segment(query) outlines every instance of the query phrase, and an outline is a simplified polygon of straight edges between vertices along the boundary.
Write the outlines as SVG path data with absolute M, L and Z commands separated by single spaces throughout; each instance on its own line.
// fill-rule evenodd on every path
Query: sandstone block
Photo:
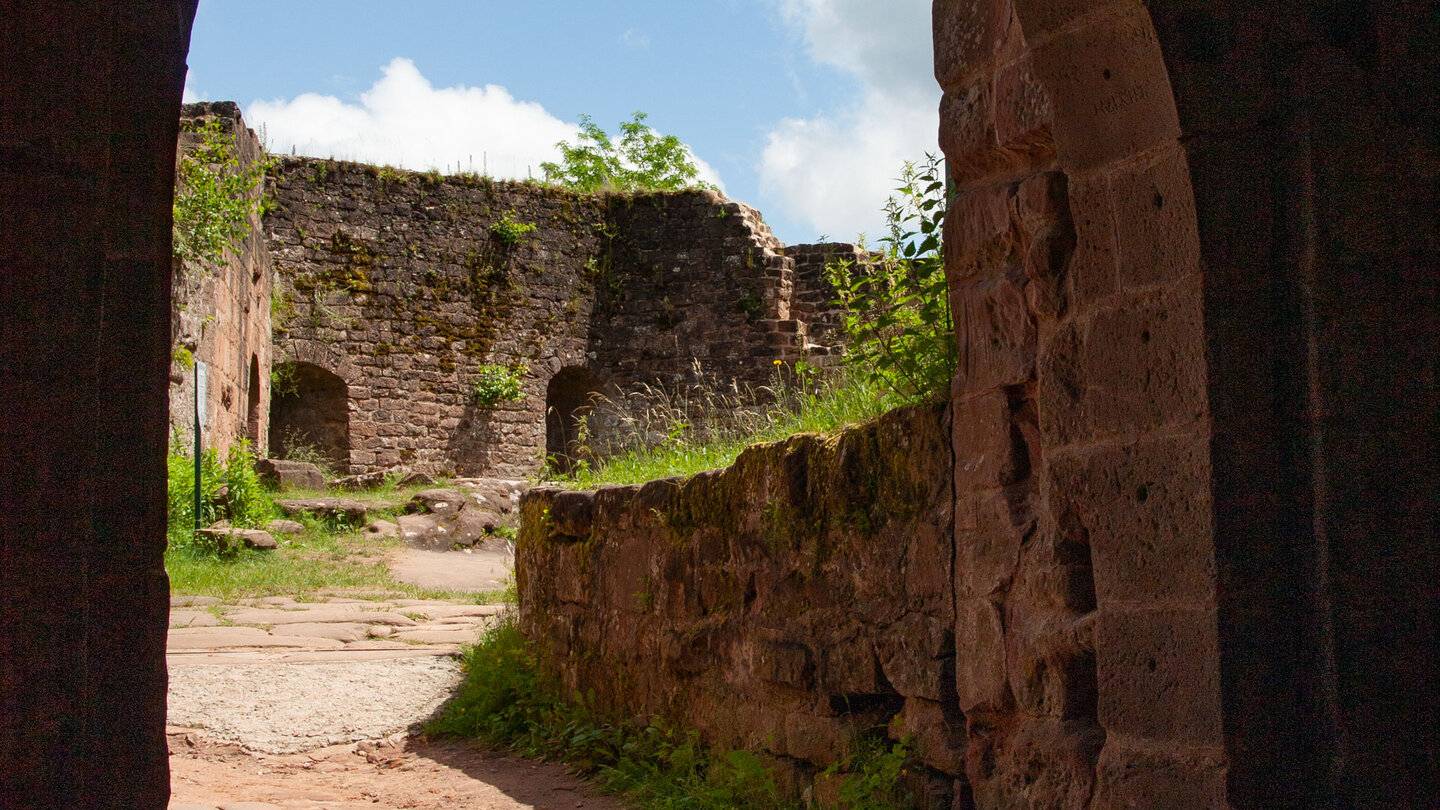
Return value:
M 1071 177 L 1068 184 L 1069 206 L 1075 234 L 1076 242 L 1069 266 L 1069 289 L 1072 307 L 1079 309 L 1089 308 L 1112 295 L 1118 288 L 1118 266 L 1114 207 L 1109 183 L 1105 177 Z
M 1008 485 L 1024 478 L 1029 472 L 1028 452 L 1012 431 L 1010 404 L 1006 392 L 993 390 L 953 403 L 953 422 L 955 457 L 955 483 L 957 491 L 964 492 Z
M 271 486 L 282 491 L 296 489 L 319 491 L 325 488 L 324 474 L 314 464 L 276 459 L 260 459 L 255 462 L 255 470 L 262 481 Z
M 957 371 L 963 391 L 972 392 L 1023 383 L 1033 375 L 1036 352 L 1036 329 L 1022 292 L 1009 278 L 984 278 L 952 289 L 952 309 L 957 339 L 964 348 Z
M 784 642 L 760 642 L 756 644 L 755 655 L 756 675 L 763 680 L 801 690 L 809 690 L 814 683 L 815 666 L 811 650 L 803 644 Z
M 959 82 L 987 68 L 994 60 L 1008 37 L 1018 34 L 1018 27 L 1012 30 L 1013 16 L 1010 0 L 938 0 L 932 4 L 932 22 L 935 75 L 941 87 L 947 90 Z
M 1113 14 L 1099 16 L 1080 28 L 1067 30 L 1036 46 L 1033 51 L 1036 72 L 1054 103 L 1054 132 L 1062 165 L 1068 169 L 1091 169 L 1179 138 L 1179 123 L 1168 75 L 1150 18 L 1143 5 L 1137 3 Z M 1022 22 L 1028 6 L 1032 9 L 1041 3 L 1032 2 L 1021 4 Z
M 1113 608 L 1100 611 L 1095 630 L 1100 723 L 1110 732 L 1155 740 L 1218 746 L 1223 745 L 1217 620 L 1214 608 L 1185 609 L 1125 610 Z
M 1137 167 L 1127 167 L 1108 176 L 1114 203 L 1121 284 L 1131 289 L 1170 281 L 1200 271 L 1199 239 L 1195 203 L 1187 160 L 1184 152 L 1177 144 L 1154 163 Z
M 912 743 L 912 755 L 926 765 L 953 776 L 963 775 L 965 771 L 966 736 L 963 716 L 947 717 L 941 703 L 907 696 L 903 710 L 892 719 L 889 728 L 889 736 L 893 739 L 910 739 Z
M 960 708 L 968 716 L 977 711 L 995 711 L 1005 706 L 1010 701 L 1006 676 L 1004 628 L 998 607 L 988 600 L 972 598 L 957 602 L 955 639 L 956 659 L 956 684 Z
M 1216 579 L 1211 512 L 1209 446 L 1204 433 L 1189 433 L 1078 452 L 1053 453 L 1049 460 L 1049 498 L 1059 528 L 1074 542 L 1090 545 L 1096 592 L 1100 605 L 1154 601 L 1205 604 L 1215 599 Z
M 594 493 L 587 491 L 563 491 L 555 493 L 551 501 L 550 518 L 555 531 L 563 535 L 582 538 L 590 536 L 594 505 Z
M 1132 436 L 1167 426 L 1194 424 L 1204 419 L 1207 409 L 1205 352 L 1201 311 L 1202 297 L 1197 277 L 1182 282 L 1173 289 L 1135 298 L 1096 313 L 1088 324 L 1066 324 L 1059 329 L 1040 357 L 1039 415 L 1041 432 L 1048 444 L 1056 445 L 1111 436 Z
M 967 773 L 974 795 L 975 807 L 996 808 L 1030 807 L 1063 810 L 1087 810 L 1095 783 L 1095 763 L 1106 740 L 1105 732 L 1090 721 L 1039 720 L 1022 722 L 1018 725 L 972 736 L 967 751 Z
M 1035 73 L 1031 57 L 1027 56 L 998 70 L 994 78 L 994 110 L 995 134 L 998 144 L 1003 147 L 1022 147 L 1024 141 L 1037 138 L 1048 139 L 1048 133 L 1040 130 L 1048 128 L 1053 117 L 1053 107 L 1048 95 Z
M 305 532 L 305 527 L 301 523 L 291 520 L 277 519 L 270 521 L 267 525 L 266 530 L 274 534 L 296 535 Z
M 342 498 L 314 498 L 310 499 L 275 500 L 276 506 L 288 516 L 292 517 L 305 513 L 309 513 L 318 518 L 332 520 L 355 526 L 363 524 L 368 513 L 368 507 L 360 501 Z
M 852 725 L 841 718 L 818 716 L 802 712 L 791 712 L 785 716 L 785 754 L 822 766 L 847 759 L 856 731 Z
M 984 490 L 959 494 L 956 514 L 954 580 L 957 594 L 963 598 L 982 598 L 1000 594 L 1015 576 L 1022 541 L 1033 530 L 1035 520 L 1029 487 Z
M 242 547 L 259 550 L 273 550 L 278 548 L 278 543 L 271 534 L 263 530 L 228 528 L 208 528 L 199 530 L 196 534 L 222 550 Z
M 1151 744 L 1131 745 L 1124 737 L 1112 736 L 1106 743 L 1099 759 L 1096 793 L 1092 807 L 1096 810 L 1126 810 L 1138 807 L 1163 807 L 1178 810 L 1209 810 L 1227 806 L 1224 758 L 1221 748 L 1175 746 L 1168 749 Z

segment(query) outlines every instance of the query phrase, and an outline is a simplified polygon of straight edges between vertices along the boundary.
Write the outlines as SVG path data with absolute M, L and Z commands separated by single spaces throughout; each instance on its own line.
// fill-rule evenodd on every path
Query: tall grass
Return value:
M 578 459 L 568 473 L 550 476 L 563 484 L 589 489 L 603 484 L 630 484 L 728 466 L 749 445 L 780 440 L 797 433 L 830 433 L 871 419 L 906 403 L 904 398 L 887 385 L 846 365 L 823 371 L 802 362 L 788 367 L 778 364 L 770 385 L 753 390 L 732 384 L 725 386 L 700 375 L 700 382 L 670 390 L 645 385 L 624 402 L 598 397 L 589 417 L 616 425 L 603 440 L 583 435 L 573 453 Z

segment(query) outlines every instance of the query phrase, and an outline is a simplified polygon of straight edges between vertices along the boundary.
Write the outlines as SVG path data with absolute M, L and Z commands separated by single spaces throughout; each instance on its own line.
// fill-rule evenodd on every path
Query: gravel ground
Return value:
M 425 722 L 451 696 L 463 677 L 457 660 L 451 657 L 428 656 L 390 660 L 322 663 L 276 663 L 171 667 L 170 675 L 168 723 L 173 726 L 205 729 L 208 737 L 237 744 L 248 750 L 273 754 L 295 753 L 332 745 L 383 738 Z

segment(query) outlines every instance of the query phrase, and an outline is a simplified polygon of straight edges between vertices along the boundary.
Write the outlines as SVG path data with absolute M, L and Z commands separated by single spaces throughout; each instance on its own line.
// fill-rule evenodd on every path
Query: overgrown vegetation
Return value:
M 886 202 L 887 234 L 881 239 L 882 249 L 874 261 L 860 266 L 850 261 L 832 262 L 825 270 L 845 312 L 846 364 L 875 383 L 887 387 L 907 402 L 920 402 L 946 390 L 955 369 L 957 351 L 944 270 L 942 230 L 948 203 L 940 159 L 928 154 L 922 163 L 905 163 L 897 193 Z
M 220 262 L 226 247 L 235 249 L 250 233 L 250 217 L 262 209 L 262 195 L 253 193 L 274 160 L 263 154 L 247 166 L 241 167 L 237 158 L 234 138 L 217 119 L 199 125 L 195 131 L 201 135 L 201 143 L 195 151 L 183 157 L 177 170 L 178 183 L 173 205 L 173 249 L 176 256 L 188 261 Z
M 579 117 L 580 134 L 574 145 L 561 140 L 556 145 L 562 152 L 560 163 L 545 162 L 540 165 L 546 180 L 581 192 L 661 190 L 679 190 L 689 187 L 712 188 L 709 184 L 698 180 L 699 172 L 689 148 L 675 136 L 662 136 L 646 124 L 647 115 L 637 110 L 631 121 L 620 124 L 621 137 L 618 144 L 586 114 Z
M 626 403 L 596 397 L 590 413 L 603 413 L 623 429 L 608 441 L 592 436 L 581 419 L 581 436 L 570 450 L 569 471 L 555 477 L 569 485 L 590 489 L 606 484 L 629 484 L 723 467 L 731 463 L 750 444 L 780 440 L 797 433 L 824 433 L 871 419 L 903 404 L 903 400 L 887 387 L 845 366 L 824 373 L 802 361 L 791 366 L 777 362 L 770 385 L 755 389 L 708 379 L 697 372 L 698 382 L 670 390 L 645 385 Z
M 523 399 L 522 385 L 529 368 L 523 364 L 516 363 L 509 366 L 497 364 L 483 364 L 479 366 L 476 378 L 472 386 L 472 396 L 477 406 L 484 408 L 492 408 L 505 401 L 518 401 Z
M 537 228 L 536 224 L 520 222 L 514 218 L 515 211 L 511 210 L 489 225 L 488 232 L 497 243 L 507 246 L 512 246 L 520 243 L 526 236 Z
M 201 452 L 201 468 L 200 527 L 207 527 L 220 520 L 228 520 L 233 527 L 260 528 L 275 516 L 275 511 L 254 470 L 254 457 L 247 442 L 242 441 L 229 448 L 223 459 L 213 448 Z M 185 448 L 178 434 L 173 437 L 167 460 L 168 471 L 167 492 L 167 534 L 171 547 L 195 547 L 195 472 L 194 455 Z
M 609 483 L 633 483 L 727 466 L 749 444 L 779 440 L 798 432 L 831 432 L 870 419 L 896 407 L 922 402 L 945 393 L 954 372 L 957 353 L 945 277 L 941 234 L 948 203 L 940 159 L 929 155 L 921 163 L 905 163 L 896 192 L 883 207 L 888 228 L 873 262 L 835 262 L 825 269 L 845 311 L 843 362 L 821 370 L 802 362 L 789 366 L 779 362 L 770 385 L 753 390 L 721 385 L 696 373 L 699 382 L 673 391 L 644 386 L 623 403 L 598 397 L 589 412 L 604 413 L 623 430 L 602 443 L 589 434 L 587 419 L 580 419 L 580 436 L 563 459 L 550 459 L 549 476 L 586 489 Z
M 371 539 L 356 529 L 303 514 L 295 519 L 305 527 L 299 535 L 276 536 L 281 544 L 279 550 L 263 551 L 229 547 L 223 549 L 196 540 L 194 533 L 194 458 L 176 439 L 168 456 L 168 540 L 165 562 L 173 594 L 215 596 L 225 600 L 284 595 L 303 600 L 322 594 L 335 594 L 457 599 L 488 604 L 514 598 L 500 591 L 471 594 L 421 588 L 394 580 L 384 559 L 401 544 L 396 540 Z M 243 444 L 232 448 L 223 459 L 213 451 L 202 452 L 202 527 L 225 518 L 235 527 L 263 528 L 280 513 L 254 473 L 252 453 Z M 388 484 L 368 493 L 345 493 L 348 497 L 394 504 L 380 514 L 393 519 L 422 484 L 401 491 Z M 319 493 L 291 493 L 297 497 Z
M 558 699 L 559 687 L 545 676 L 543 668 L 512 622 L 506 621 L 492 629 L 464 655 L 465 682 L 443 715 L 427 727 L 427 733 L 465 735 L 508 748 L 524 756 L 561 760 L 608 791 L 625 794 L 635 806 L 649 810 L 733 810 L 798 810 L 802 803 L 784 798 L 772 773 L 761 758 L 747 751 L 712 751 L 702 745 L 696 732 L 683 732 L 657 724 L 641 725 L 606 718 L 584 695 L 567 702 Z M 906 754 L 904 745 L 888 750 L 874 743 L 861 751 L 882 750 L 881 756 L 856 757 L 841 786 L 842 796 L 856 810 L 898 809 L 911 805 L 895 801 L 895 789 Z

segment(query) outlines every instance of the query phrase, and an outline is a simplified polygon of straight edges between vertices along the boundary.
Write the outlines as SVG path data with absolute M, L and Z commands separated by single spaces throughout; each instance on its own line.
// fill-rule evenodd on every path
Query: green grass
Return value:
M 607 718 L 582 697 L 568 702 L 557 699 L 558 687 L 548 676 L 513 621 L 505 621 L 487 631 L 478 644 L 465 650 L 463 661 L 466 679 L 441 716 L 426 727 L 427 734 L 470 736 L 528 757 L 562 761 L 606 791 L 623 794 L 632 806 L 646 810 L 797 810 L 802 804 L 783 795 L 762 757 L 743 750 L 725 751 L 705 747 L 695 732 L 682 732 L 657 724 L 644 725 Z M 910 798 L 897 789 L 908 754 L 908 745 L 876 739 L 860 739 L 841 788 L 842 799 L 858 810 L 913 808 Z M 824 778 L 837 778 L 838 766 L 825 771 Z
M 802 385 L 776 385 L 766 390 L 777 394 L 772 403 L 759 407 L 732 396 L 718 396 L 708 391 L 701 394 L 703 412 L 711 416 L 723 413 L 744 417 L 706 432 L 692 428 L 687 412 L 694 412 L 693 403 L 668 403 L 658 408 L 647 430 L 667 433 L 671 438 L 660 446 L 628 448 L 607 456 L 594 467 L 585 465 L 555 480 L 563 485 L 586 489 L 608 484 L 631 484 L 675 476 L 685 476 L 730 465 L 747 446 L 776 441 L 801 433 L 830 433 L 870 420 L 906 403 L 888 386 L 842 369 L 829 378 Z
M 471 593 L 424 588 L 394 580 L 385 561 L 404 546 L 400 541 L 368 538 L 359 527 L 343 526 L 305 514 L 296 519 L 306 528 L 300 535 L 275 534 L 281 548 L 273 551 L 241 550 L 222 554 L 190 539 L 190 512 L 183 497 L 171 496 L 182 508 L 179 520 L 173 521 L 165 561 L 173 595 L 210 595 L 226 601 L 284 595 L 301 601 L 327 595 L 353 597 L 439 599 L 487 604 L 513 600 L 513 594 L 502 590 Z M 306 499 L 320 497 L 344 497 L 372 505 L 372 517 L 394 519 L 416 492 L 445 483 L 396 488 L 392 482 L 378 489 L 358 492 L 313 491 L 257 492 L 252 496 L 261 503 L 254 509 L 261 514 L 280 515 L 270 502 L 275 499 Z M 188 471 L 189 461 L 172 459 L 172 474 Z M 373 504 L 392 503 L 391 508 L 375 511 Z
M 426 733 L 475 737 L 527 757 L 560 760 L 607 791 L 626 795 L 634 807 L 658 810 L 751 808 L 755 810 L 798 810 L 799 803 L 782 798 L 771 773 L 755 755 L 742 751 L 720 753 L 705 749 L 694 732 L 682 733 L 655 725 L 641 726 L 609 720 L 581 701 L 567 703 L 554 699 L 555 685 L 547 681 L 515 624 L 506 621 L 487 632 L 478 644 L 466 650 L 463 661 L 467 679 L 442 716 L 427 726 Z

